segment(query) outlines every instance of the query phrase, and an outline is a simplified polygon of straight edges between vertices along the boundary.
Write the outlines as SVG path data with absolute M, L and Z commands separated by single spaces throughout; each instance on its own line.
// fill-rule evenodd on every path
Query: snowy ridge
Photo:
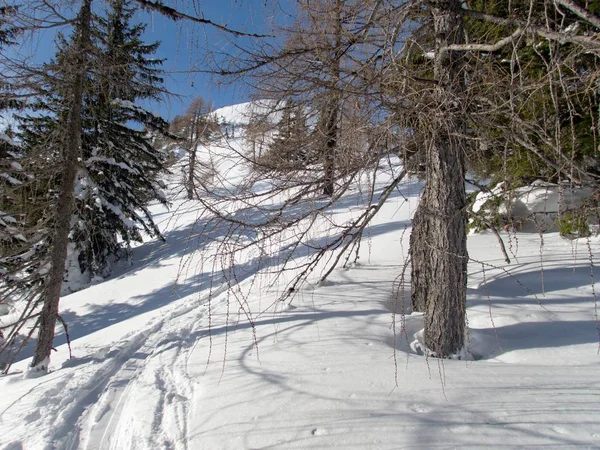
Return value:
M 216 118 L 221 123 L 225 122 L 229 124 L 244 125 L 248 124 L 252 116 L 257 115 L 266 115 L 272 122 L 276 122 L 281 117 L 281 112 L 276 110 L 274 101 L 266 100 L 257 100 L 259 101 L 249 102 L 218 108 L 211 113 L 211 116 Z

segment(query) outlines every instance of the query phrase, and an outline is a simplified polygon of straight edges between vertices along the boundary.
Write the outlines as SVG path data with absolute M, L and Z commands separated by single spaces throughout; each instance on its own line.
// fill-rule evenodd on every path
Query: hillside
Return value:
M 469 236 L 468 344 L 461 360 L 437 360 L 419 354 L 419 333 L 423 326 L 422 314 L 407 314 L 407 279 L 402 279 L 412 218 L 423 186 L 412 178 L 402 182 L 366 230 L 357 265 L 334 271 L 325 283 L 317 283 L 325 265 L 319 265 L 291 299 L 281 300 L 289 282 L 312 252 L 308 245 L 293 252 L 290 269 L 275 279 L 294 234 L 259 247 L 245 246 L 259 238 L 259 232 L 233 227 L 205 209 L 201 202 L 184 200 L 178 168 L 167 181 L 172 206 L 155 205 L 150 209 L 166 238 L 166 243 L 150 241 L 134 249 L 133 266 L 122 265 L 110 279 L 61 299 L 62 316 L 68 322 L 74 358 L 70 359 L 62 328 L 51 364 L 51 373 L 41 378 L 26 378 L 28 359 L 20 360 L 0 382 L 0 449 L 178 449 L 336 448 L 351 449 L 433 448 L 596 448 L 600 443 L 600 381 L 598 377 L 600 271 L 595 268 L 600 238 L 565 240 L 556 233 L 502 233 L 513 261 L 506 265 L 495 236 L 486 232 Z M 210 186 L 224 215 L 260 222 L 269 208 L 258 209 L 246 201 L 219 203 L 224 192 L 247 192 L 248 145 L 239 129 L 235 137 L 198 150 L 201 161 L 219 174 Z M 329 242 L 337 236 L 332 224 L 344 224 L 374 200 L 364 197 L 360 183 L 375 183 L 378 196 L 401 165 L 397 159 L 385 157 L 375 180 L 361 179 L 318 219 L 310 237 L 313 242 Z M 245 105 L 217 110 L 225 122 L 243 126 Z M 274 206 L 287 200 L 289 192 L 268 199 Z M 249 187 L 259 193 L 268 189 L 265 183 Z M 228 258 L 228 246 L 237 249 L 234 258 Z

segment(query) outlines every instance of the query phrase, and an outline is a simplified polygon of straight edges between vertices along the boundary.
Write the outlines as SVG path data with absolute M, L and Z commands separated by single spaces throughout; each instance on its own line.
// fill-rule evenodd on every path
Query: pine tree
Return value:
M 75 211 L 71 221 L 70 254 L 65 278 L 73 280 L 83 274 L 86 280 L 95 275 L 107 276 L 110 272 L 111 262 L 118 256 L 122 247 L 142 239 L 141 230 L 154 237 L 161 234 L 145 206 L 154 199 L 165 201 L 155 179 L 164 166 L 167 154 L 154 147 L 148 130 L 167 130 L 168 123 L 134 104 L 141 99 L 158 98 L 161 93 L 160 60 L 148 58 L 157 50 L 159 43 L 145 44 L 140 38 L 146 26 L 130 24 L 135 11 L 123 0 L 116 0 L 110 3 L 110 8 L 105 17 L 95 16 L 89 52 L 90 67 L 85 77 L 82 108 L 81 155 L 75 190 Z M 37 164 L 51 163 L 60 150 L 53 136 L 63 126 L 67 113 L 64 86 L 68 85 L 61 71 L 70 48 L 66 39 L 61 38 L 57 57 L 52 65 L 56 70 L 56 75 L 45 89 L 46 93 L 35 105 L 37 114 L 26 119 L 22 137 L 32 157 L 35 153 Z M 61 185 L 60 174 L 48 168 L 46 179 L 49 186 Z M 40 153 L 40 142 L 45 144 Z
M 154 148 L 149 130 L 167 131 L 168 123 L 140 107 L 134 102 L 145 99 L 158 99 L 163 90 L 160 66 L 164 61 L 150 58 L 158 48 L 159 43 L 145 44 L 140 40 L 146 26 L 130 24 L 135 9 L 128 6 L 126 0 L 113 0 L 105 18 L 98 17 L 96 35 L 99 63 L 91 77 L 91 88 L 86 97 L 86 116 L 83 139 L 83 166 L 78 176 L 77 211 L 78 220 L 74 223 L 72 239 L 79 251 L 79 269 L 106 276 L 110 270 L 110 260 L 116 256 L 122 245 L 117 239 L 117 235 L 127 247 L 131 241 L 142 241 L 141 230 L 153 237 L 160 236 L 160 232 L 146 208 L 147 203 L 154 200 L 166 201 L 156 181 L 156 177 L 163 168 L 168 155 L 163 150 Z M 135 123 L 141 126 L 142 130 L 134 128 Z
M 310 160 L 309 154 L 319 153 L 321 149 L 316 149 L 315 144 L 320 141 L 312 136 L 306 120 L 305 106 L 301 103 L 296 102 L 289 97 L 281 109 L 281 117 L 275 128 L 275 132 L 269 145 L 268 151 L 258 163 L 265 168 L 284 172 L 292 170 L 301 170 L 306 167 Z M 313 157 L 313 163 L 316 158 Z

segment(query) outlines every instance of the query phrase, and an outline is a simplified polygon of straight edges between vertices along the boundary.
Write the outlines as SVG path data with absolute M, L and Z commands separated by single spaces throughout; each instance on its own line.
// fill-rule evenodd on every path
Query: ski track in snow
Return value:
M 98 371 L 106 374 L 99 386 L 101 393 L 95 398 L 91 398 L 72 410 L 72 414 L 78 414 L 88 404 L 92 405 L 77 430 L 71 432 L 64 448 L 70 450 L 79 448 L 89 450 L 150 449 L 161 447 L 176 450 L 188 450 L 187 439 L 189 404 L 193 394 L 193 384 L 187 373 L 188 356 L 200 334 L 198 327 L 207 310 L 206 302 L 209 296 L 204 296 L 191 306 L 185 304 L 176 308 L 164 318 L 130 340 L 130 344 L 114 361 L 112 371 Z M 154 411 L 152 423 L 144 423 L 136 419 L 138 413 L 147 415 L 150 407 Z M 213 300 L 227 290 L 225 285 L 211 293 Z M 150 404 L 144 397 L 157 399 L 156 403 Z M 57 430 L 56 438 L 64 434 L 64 430 Z
M 113 450 L 126 449 L 155 449 L 160 442 L 162 447 L 177 450 L 188 450 L 187 438 L 189 402 L 193 395 L 193 385 L 187 374 L 187 356 L 205 329 L 199 330 L 207 310 L 208 295 L 212 296 L 212 305 L 217 306 L 219 295 L 228 289 L 224 285 L 189 304 L 189 298 L 166 309 L 162 318 L 153 320 L 142 331 L 126 336 L 117 344 L 98 349 L 92 356 L 66 362 L 58 373 L 72 369 L 71 373 L 62 373 L 62 379 L 40 394 L 31 412 L 25 419 L 32 425 L 30 432 L 39 434 L 37 440 L 43 444 L 40 448 L 68 450 L 83 449 Z M 145 428 L 140 429 L 141 422 L 136 413 L 148 414 L 150 407 L 154 412 L 154 421 Z M 155 405 L 143 400 L 159 398 Z M 45 430 L 52 430 L 50 435 L 44 434 Z M 44 388 L 42 383 L 34 389 Z M 11 407 L 20 402 L 19 398 Z

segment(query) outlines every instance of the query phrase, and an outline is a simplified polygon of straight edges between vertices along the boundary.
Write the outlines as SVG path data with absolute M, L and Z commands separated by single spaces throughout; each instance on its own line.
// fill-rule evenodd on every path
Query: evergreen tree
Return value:
M 592 34 L 595 29 L 567 8 L 549 8 L 542 2 L 516 0 L 511 2 L 472 0 L 467 7 L 476 14 L 465 14 L 465 33 L 478 50 L 463 53 L 464 74 L 470 100 L 465 116 L 468 122 L 466 129 L 471 141 L 466 143 L 469 171 L 473 174 L 494 183 L 505 181 L 508 188 L 523 186 L 538 178 L 552 182 L 565 180 L 577 183 L 592 181 L 600 176 L 600 164 L 598 159 L 597 114 L 600 105 L 597 89 L 590 88 L 596 83 L 599 60 L 596 52 L 588 51 L 579 44 L 541 35 L 525 35 L 518 21 L 526 17 L 530 28 L 554 32 L 556 36 L 583 36 Z M 414 42 L 405 48 L 406 67 L 411 71 L 411 80 L 406 83 L 416 90 L 424 90 L 433 74 L 434 35 L 431 21 L 418 17 L 422 24 L 414 34 Z M 410 124 L 414 134 L 411 145 L 418 149 L 423 137 L 416 117 Z M 590 2 L 587 11 L 594 14 L 600 9 L 598 2 Z M 514 32 L 514 38 L 506 45 L 495 45 L 508 39 Z M 422 155 L 410 150 L 409 155 L 420 159 Z M 481 14 L 494 18 L 483 21 Z
M 114 0 L 106 17 L 99 17 L 96 34 L 99 50 L 97 70 L 91 78 L 93 88 L 87 93 L 85 105 L 87 110 L 83 140 L 83 166 L 80 172 L 77 196 L 77 220 L 74 225 L 72 238 L 78 249 L 80 270 L 106 275 L 110 268 L 110 259 L 115 256 L 121 246 L 117 236 L 127 245 L 132 241 L 142 241 L 141 230 L 154 237 L 161 235 L 146 207 L 149 201 L 157 199 L 164 202 L 164 198 L 156 182 L 156 176 L 164 167 L 167 155 L 163 150 L 154 148 L 149 130 L 167 131 L 168 123 L 136 105 L 135 102 L 144 99 L 157 99 L 163 91 L 159 68 L 163 61 L 151 58 L 160 43 L 144 44 L 141 39 L 146 25 L 132 25 L 131 20 L 135 10 L 127 5 L 126 0 Z M 136 122 L 142 129 L 133 128 Z
M 308 163 L 309 149 L 314 146 L 315 138 L 310 136 L 309 128 L 306 123 L 306 116 L 303 105 L 295 102 L 291 99 L 287 99 L 282 110 L 282 115 L 277 125 L 276 132 L 270 145 L 266 160 L 262 162 L 271 168 L 278 170 L 295 170 L 303 168 Z
M 472 161 L 472 168 L 484 177 L 490 177 L 494 182 L 507 181 L 509 187 L 517 187 L 541 178 L 553 182 L 564 180 L 578 183 L 597 178 L 600 172 L 597 156 L 596 117 L 599 104 L 597 89 L 589 89 L 595 82 L 600 58 L 593 52 L 583 51 L 572 43 L 559 43 L 541 36 L 535 36 L 516 45 L 505 46 L 487 54 L 485 59 L 471 60 L 471 81 L 473 97 L 487 98 L 488 109 L 479 105 L 476 121 L 471 124 L 471 129 L 485 145 Z M 500 1 L 490 2 L 477 0 L 471 3 L 472 9 L 500 18 L 530 17 L 531 25 L 570 35 L 591 33 L 593 29 L 568 10 L 548 10 L 542 2 L 532 3 L 527 0 L 514 1 L 509 4 Z M 516 27 L 471 19 L 465 22 L 470 38 L 489 45 L 514 32 Z M 590 2 L 590 13 L 599 7 Z M 518 108 L 502 107 L 514 103 Z
M 71 221 L 70 246 L 71 250 L 67 268 L 67 280 L 85 273 L 85 278 L 109 275 L 112 260 L 117 257 L 122 246 L 142 239 L 141 230 L 152 236 L 160 236 L 160 232 L 146 208 L 148 202 L 157 199 L 165 201 L 155 178 L 162 169 L 167 156 L 165 152 L 154 147 L 148 130 L 167 130 L 168 123 L 135 104 L 138 100 L 158 97 L 162 93 L 160 71 L 162 60 L 150 59 L 159 44 L 144 44 L 140 38 L 146 26 L 131 24 L 134 11 L 125 0 L 110 1 L 110 7 L 105 16 L 94 16 L 91 45 L 89 49 L 90 67 L 85 77 L 82 109 L 81 156 L 75 188 L 75 211 Z M 61 38 L 55 62 L 50 65 L 56 72 L 35 106 L 36 114 L 26 119 L 22 137 L 31 156 L 35 155 L 38 164 L 52 166 L 60 147 L 60 142 L 52 138 L 63 125 L 68 114 L 65 87 L 68 74 L 61 71 L 70 49 L 67 39 Z M 60 184 L 60 173 L 48 169 L 43 186 L 51 186 L 50 193 Z M 38 192 L 33 198 L 44 197 Z
M 12 120 L 0 132 L 0 258 L 0 279 L 4 286 L 6 278 L 11 276 L 17 265 L 14 257 L 24 251 L 30 250 L 23 221 L 23 190 L 33 177 L 24 167 L 25 163 L 21 147 L 15 139 L 15 133 L 11 124 Z M 17 34 L 17 30 L 11 23 L 17 11 L 17 7 L 3 6 L 0 10 L 0 50 L 12 45 Z M 0 119 L 9 119 L 12 113 L 23 108 L 24 104 L 17 97 L 14 92 L 14 88 L 10 83 L 3 80 L 0 84 Z M 3 288 L 0 297 L 0 303 L 9 302 L 9 297 Z
M 2 245 L 1 255 L 5 255 L 4 245 L 10 242 L 18 232 L 14 225 L 16 219 L 6 211 L 11 202 L 11 191 L 14 186 L 22 183 L 19 176 L 22 171 L 22 165 L 16 160 L 18 156 L 18 149 L 13 139 L 14 135 L 11 127 L 7 126 L 5 130 L 0 130 L 0 241 Z M 11 44 L 16 31 L 10 24 L 10 20 L 15 11 L 13 7 L 4 6 L 0 8 L 0 50 Z M 6 109 L 17 107 L 18 103 L 11 94 L 11 85 L 0 80 L 0 119 Z
M 13 40 L 17 33 L 17 29 L 11 25 L 11 20 L 17 11 L 17 7 L 13 6 L 0 6 L 0 49 L 5 46 L 13 43 Z

